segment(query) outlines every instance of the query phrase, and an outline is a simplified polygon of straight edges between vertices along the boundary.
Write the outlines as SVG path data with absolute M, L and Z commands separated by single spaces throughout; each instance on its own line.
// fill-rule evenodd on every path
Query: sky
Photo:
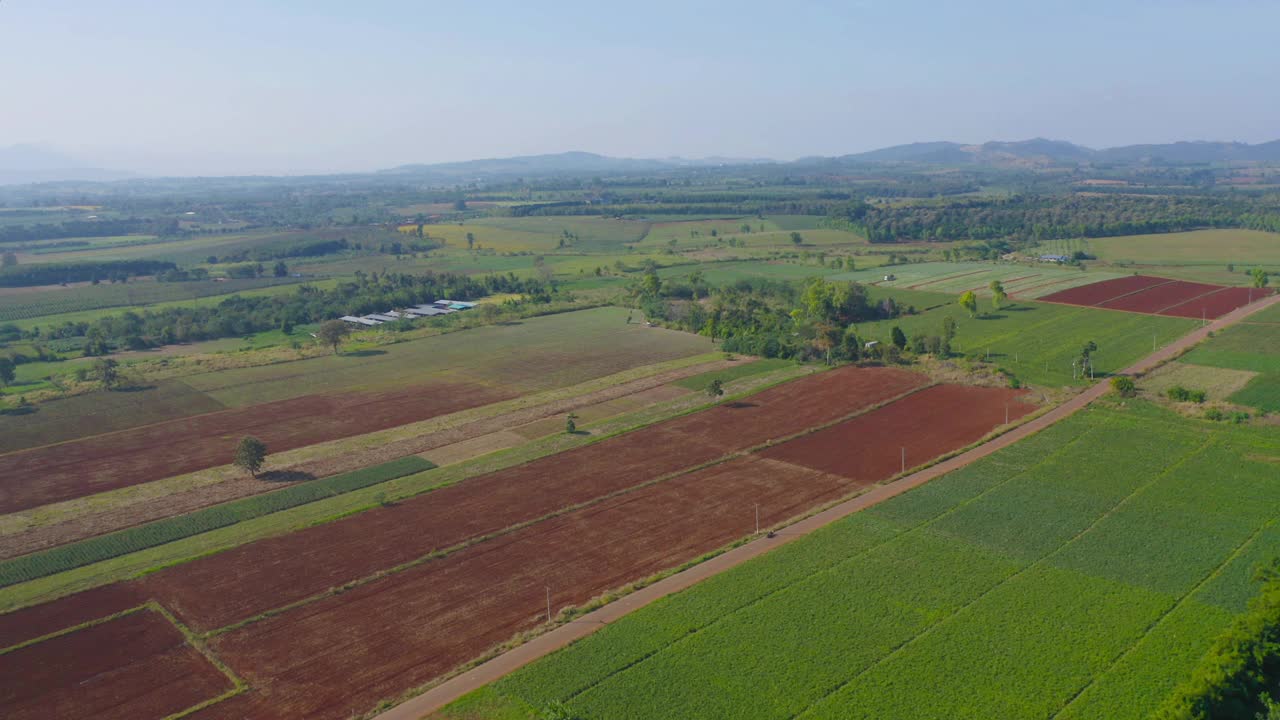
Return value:
M 273 174 L 362 171 L 399 165 L 581 150 L 622 157 L 763 157 L 785 160 L 814 155 L 839 155 L 916 141 L 976 142 L 1047 137 L 1097 147 L 1194 139 L 1263 142 L 1280 138 L 1280 54 L 1274 45 L 1280 5 L 1272 0 L 1126 0 L 922 2 L 918 0 L 653 2 L 330 0 L 111 0 L 0 0 L 0 147 L 28 142 L 54 148 L 90 165 L 170 175 Z

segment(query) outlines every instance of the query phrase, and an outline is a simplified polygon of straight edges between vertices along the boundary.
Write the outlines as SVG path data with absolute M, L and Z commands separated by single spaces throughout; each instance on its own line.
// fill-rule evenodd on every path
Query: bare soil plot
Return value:
M 1122 297 L 1098 304 L 1099 307 L 1137 312 L 1156 313 L 1222 288 L 1220 286 L 1182 281 L 1174 281 L 1165 283 Z
M 1164 309 L 1159 314 L 1169 316 L 1214 319 L 1231 311 L 1261 298 L 1271 293 L 1271 289 L 1261 289 L 1232 287 L 1221 289 Z
M 0 513 L 6 513 L 229 463 L 238 440 L 245 435 L 256 435 L 274 452 L 404 424 L 504 399 L 511 396 L 479 384 L 437 384 L 412 387 L 397 391 L 313 395 L 241 409 L 212 413 L 0 456 Z
M 41 604 L 0 615 L 0 649 L 11 647 L 141 605 L 145 600 L 132 585 L 117 584 L 93 589 Z
M 195 718 L 342 718 L 368 709 L 380 699 L 427 681 L 545 619 L 545 587 L 552 587 L 552 610 L 584 602 L 605 591 L 685 561 L 754 531 L 754 503 L 760 503 L 762 523 L 777 523 L 821 501 L 842 496 L 849 483 L 840 478 L 758 458 L 745 458 L 676 478 L 504 537 L 216 638 L 212 643 L 217 653 L 262 691 L 210 707 Z
M 1173 282 L 1167 279 L 1147 276 L 1136 275 L 1102 281 L 1061 291 L 1039 297 L 1040 301 L 1077 305 L 1094 306 L 1122 296 L 1161 284 Z
M 130 720 L 165 717 L 211 699 L 232 688 L 231 681 L 188 643 L 179 631 L 162 616 L 153 611 L 140 611 L 0 655 L 0 676 L 14 681 L 0 684 L 0 715 L 10 719 L 85 718 Z
M 849 367 L 808 377 L 763 391 L 742 402 L 725 404 L 512 468 L 479 477 L 353 517 L 250 544 L 184 564 L 143 579 L 148 591 L 191 626 L 205 631 L 219 628 L 446 548 L 724 456 L 833 421 L 926 384 L 924 376 L 893 369 Z
M 1021 400 L 1027 392 L 996 388 L 955 385 L 938 385 L 913 394 L 876 411 L 796 439 L 761 452 L 764 457 L 785 461 L 864 483 L 878 482 L 903 470 L 903 462 L 909 468 L 977 441 L 993 428 L 1006 422 L 1006 406 L 1010 423 L 1033 411 L 1035 407 Z

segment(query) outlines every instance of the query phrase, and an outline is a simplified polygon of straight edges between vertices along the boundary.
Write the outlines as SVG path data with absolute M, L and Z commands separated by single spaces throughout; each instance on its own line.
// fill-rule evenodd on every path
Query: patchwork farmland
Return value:
M 1132 403 L 1088 410 L 976 463 L 853 516 L 633 614 L 438 713 L 434 718 L 532 718 L 554 706 L 580 718 L 1002 717 L 1143 718 L 1165 701 L 1254 595 L 1253 569 L 1280 553 L 1280 534 L 1274 530 L 1280 485 L 1273 463 L 1280 450 L 1275 433 L 1190 421 L 1152 406 Z
M 208 650 L 245 684 L 235 695 L 195 712 L 191 717 L 346 717 L 438 676 L 545 620 L 541 586 L 552 586 L 553 612 L 707 553 L 753 532 L 755 504 L 766 527 L 888 478 L 901 469 L 901 450 L 879 439 L 913 436 L 927 424 L 932 430 L 908 442 L 909 465 L 970 444 L 994 427 L 1033 409 L 1017 393 L 998 389 L 931 387 L 923 376 L 896 370 L 848 368 L 822 373 L 712 408 L 346 518 L 182 564 L 126 583 L 111 585 L 0 616 L 0 638 L 23 653 L 87 630 L 39 639 L 150 602 L 207 640 Z M 819 444 L 843 443 L 853 455 L 877 460 L 822 468 L 804 467 L 786 459 L 787 446 L 813 437 Z M 485 624 L 467 621 L 483 614 Z M 932 417 L 925 408 L 944 409 Z

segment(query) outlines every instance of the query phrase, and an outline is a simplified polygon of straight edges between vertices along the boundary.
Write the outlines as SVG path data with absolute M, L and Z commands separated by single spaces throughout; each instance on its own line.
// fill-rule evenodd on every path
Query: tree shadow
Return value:
M 115 392 L 123 392 L 127 393 L 142 392 L 156 389 L 157 386 L 153 384 L 147 385 L 139 385 L 117 386 L 111 389 Z
M 0 416 L 16 416 L 34 414 L 38 409 L 33 405 L 25 406 L 9 408 L 0 408 Z
M 350 357 L 365 357 L 378 356 L 387 354 L 387 351 L 375 349 L 365 349 L 361 350 L 349 351 L 342 353 L 343 356 Z
M 1008 317 L 1002 314 L 996 313 L 988 313 L 977 316 L 976 320 L 996 320 L 1005 319 Z
M 297 482 L 316 479 L 314 475 L 307 472 L 292 470 L 273 470 L 259 474 L 258 479 L 265 482 L 277 483 L 292 482 Z
M 731 401 L 733 402 L 724 403 L 723 406 L 735 409 L 745 409 L 759 406 L 755 403 L 744 401 Z
M 1010 312 L 1026 312 L 1035 310 L 1035 308 L 1028 306 L 1008 306 L 1002 308 L 1003 311 Z

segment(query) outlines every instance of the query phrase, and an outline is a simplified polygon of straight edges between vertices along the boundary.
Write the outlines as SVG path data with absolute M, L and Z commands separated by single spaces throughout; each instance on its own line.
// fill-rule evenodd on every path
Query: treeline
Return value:
M 134 276 L 151 275 L 177 269 L 173 262 L 150 260 L 115 260 L 77 263 L 50 263 L 9 266 L 0 271 L 0 287 L 24 287 L 90 281 L 110 280 L 115 281 Z
M 500 293 L 524 295 L 530 302 L 550 302 L 555 292 L 554 285 L 533 278 L 519 278 L 512 274 L 475 277 L 450 273 L 427 273 L 421 275 L 357 273 L 356 281 L 345 282 L 330 290 L 303 285 L 295 293 L 269 296 L 232 296 L 215 306 L 175 307 L 137 312 L 131 311 L 90 322 L 69 322 L 43 329 L 35 328 L 23 336 L 29 340 L 85 337 L 85 355 L 105 355 L 113 347 L 140 347 L 241 336 L 276 329 L 291 331 L 294 325 L 320 322 L 346 315 L 359 315 L 431 302 L 443 298 L 467 300 Z
M 707 289 L 699 271 L 694 271 L 687 282 L 659 279 L 653 271 L 645 273 L 633 288 L 639 307 L 650 321 L 721 340 L 723 350 L 772 358 L 816 359 L 828 362 L 861 360 L 868 355 L 856 331 L 856 323 L 888 319 L 914 312 L 914 308 L 904 308 L 887 298 L 879 302 L 871 300 L 864 286 L 851 282 L 829 282 L 819 278 L 811 279 L 800 287 L 790 283 L 760 279 L 745 279 L 714 290 Z M 878 350 L 874 359 L 882 359 Z
M 1204 228 L 1247 228 L 1280 232 L 1280 212 L 1253 198 L 1144 196 L 1071 196 L 1020 196 L 995 200 L 974 199 L 941 203 L 923 203 L 899 205 L 873 205 L 854 201 L 832 211 L 832 219 L 849 224 L 872 242 L 978 240 L 1031 241 L 1172 232 Z
M 59 223 L 46 223 L 0 227 L 0 244 L 21 243 L 50 239 L 86 237 L 107 237 L 149 232 L 161 229 L 151 220 L 135 217 L 125 219 L 107 220 L 66 221 Z
M 1248 611 L 1234 622 L 1231 627 L 1216 639 L 1191 676 L 1172 693 L 1153 716 L 1159 720 L 1240 720 L 1256 718 L 1272 718 L 1280 707 L 1275 701 L 1280 673 L 1280 562 L 1274 561 L 1258 575 L 1263 582 L 1260 594 L 1251 601 Z

